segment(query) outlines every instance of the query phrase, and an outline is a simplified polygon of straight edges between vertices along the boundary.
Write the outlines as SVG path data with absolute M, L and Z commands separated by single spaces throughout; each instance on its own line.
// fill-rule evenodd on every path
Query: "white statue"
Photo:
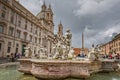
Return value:
M 97 54 L 94 47 L 94 45 L 93 43 L 91 50 L 90 48 L 90 52 L 88 54 L 88 59 L 91 60 L 97 60 L 98 56 L 97 58 Z
M 27 58 L 31 58 L 32 56 L 32 49 L 31 51 L 30 47 L 25 47 L 25 57 Z
M 63 51 L 63 47 L 60 41 L 58 41 L 58 43 L 56 45 L 55 50 L 55 54 L 53 55 L 53 59 L 58 59 L 58 58 L 62 59 Z
M 47 56 L 47 51 L 46 47 L 41 47 L 40 49 L 39 58 L 42 59 L 47 59 L 48 55 Z
M 74 52 L 73 47 L 72 47 L 69 52 L 68 57 L 68 59 L 73 59 L 74 55 Z
M 72 35 L 69 28 L 68 30 L 67 28 L 65 35 L 65 42 L 68 47 L 69 45 L 69 49 L 71 45 L 71 41 Z
M 52 53 L 54 53 L 54 55 L 53 55 L 53 59 L 68 59 L 68 56 L 69 58 L 73 58 L 73 52 L 74 52 L 73 49 L 71 49 L 71 38 L 72 38 L 72 34 L 71 34 L 70 29 L 67 29 L 66 33 L 65 33 L 65 37 L 63 37 L 62 41 L 58 40 L 58 43 L 52 48 Z M 71 50 L 70 50 L 71 49 Z

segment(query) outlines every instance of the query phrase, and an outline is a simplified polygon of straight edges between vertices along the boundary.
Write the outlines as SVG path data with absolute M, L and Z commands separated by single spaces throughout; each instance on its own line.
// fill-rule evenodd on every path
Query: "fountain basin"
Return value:
M 76 61 L 67 60 L 69 61 L 63 61 L 55 60 L 57 61 L 51 60 L 47 61 L 49 60 L 38 61 L 40 60 L 31 60 L 33 64 L 32 63 L 32 68 L 31 72 L 35 77 L 45 79 L 58 79 L 56 80 L 61 79 L 63 79 L 68 77 L 81 78 L 88 77 L 90 76 L 89 72 L 89 68 L 88 68 L 90 64 L 90 62 L 82 61 L 84 62 Z
M 45 60 L 29 59 L 21 59 L 19 60 L 20 64 L 20 68 L 18 70 L 21 72 L 25 73 L 29 74 L 28 73 L 33 75 L 37 78 L 42 79 L 54 80 L 54 79 L 56 80 L 68 78 L 86 78 L 90 77 L 90 74 L 94 72 L 98 72 L 100 70 L 101 66 L 101 62 L 97 61 L 82 61 L 66 60 Z
M 17 70 L 26 74 L 31 74 L 32 64 L 31 59 L 21 59 L 19 60 L 20 64 L 20 68 Z

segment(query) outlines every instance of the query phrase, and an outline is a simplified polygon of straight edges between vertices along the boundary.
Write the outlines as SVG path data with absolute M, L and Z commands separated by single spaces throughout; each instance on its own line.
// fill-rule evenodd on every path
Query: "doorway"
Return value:
M 3 57 L 3 43 L 0 42 L 0 57 Z
M 25 56 L 25 49 L 26 45 L 23 44 L 22 47 L 22 56 Z

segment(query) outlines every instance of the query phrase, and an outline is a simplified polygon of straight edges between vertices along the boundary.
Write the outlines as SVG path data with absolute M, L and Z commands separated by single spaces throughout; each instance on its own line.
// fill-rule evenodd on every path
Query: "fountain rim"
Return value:
M 88 63 L 88 64 L 92 62 L 95 62 L 93 61 L 89 61 L 77 60 L 52 60 L 40 59 L 32 59 L 28 58 L 30 59 L 18 59 L 18 61 L 27 61 L 35 63 Z

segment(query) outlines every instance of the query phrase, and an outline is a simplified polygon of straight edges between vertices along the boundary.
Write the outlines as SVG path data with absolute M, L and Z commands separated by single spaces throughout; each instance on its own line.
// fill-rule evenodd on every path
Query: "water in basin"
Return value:
M 24 74 L 17 71 L 17 67 L 15 66 L 11 66 L 13 67 L 1 68 L 0 71 L 0 80 L 37 80 L 37 79 L 33 77 L 35 76 L 29 75 L 24 75 Z M 120 80 L 120 73 L 112 72 L 110 73 L 102 73 L 92 74 L 90 78 L 86 79 L 87 80 Z M 82 80 L 80 79 L 65 79 L 68 80 Z

